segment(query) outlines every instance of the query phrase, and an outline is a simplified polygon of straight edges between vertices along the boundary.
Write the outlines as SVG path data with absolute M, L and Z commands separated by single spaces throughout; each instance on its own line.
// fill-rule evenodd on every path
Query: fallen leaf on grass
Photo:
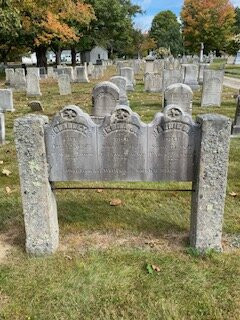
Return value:
M 1 159 L 0 164 L 1 165 L 4 163 Z
M 110 205 L 113 206 L 118 206 L 122 205 L 122 201 L 119 199 L 113 199 L 110 201 Z
M 160 272 L 160 268 L 158 266 L 154 265 L 151 266 L 154 271 L 159 272 Z
M 153 272 L 152 265 L 148 264 L 146 266 L 147 271 L 149 274 L 153 274 Z
M 12 192 L 11 188 L 7 186 L 5 189 L 7 194 L 13 193 Z
M 233 192 L 232 192 L 228 194 L 231 196 L 234 197 L 238 196 L 237 195 L 237 193 Z
M 12 172 L 6 169 L 3 169 L 2 171 L 2 175 L 3 174 L 7 176 L 9 176 L 11 173 Z
M 97 193 L 102 193 L 103 191 L 103 189 L 97 189 Z

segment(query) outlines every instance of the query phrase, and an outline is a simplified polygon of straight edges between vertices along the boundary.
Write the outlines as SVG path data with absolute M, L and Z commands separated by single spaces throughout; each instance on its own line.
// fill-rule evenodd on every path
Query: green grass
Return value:
M 121 190 L 117 191 L 56 191 L 60 229 L 60 247 L 58 252 L 51 257 L 34 258 L 27 256 L 23 249 L 25 239 L 16 155 L 12 128 L 14 119 L 29 113 L 28 100 L 24 93 L 14 93 L 15 113 L 6 113 L 6 126 L 8 143 L 0 148 L 0 160 L 4 161 L 0 169 L 9 169 L 12 173 L 8 178 L 0 173 L 0 320 L 27 319 L 35 320 L 58 319 L 145 319 L 187 319 L 240 319 L 240 283 L 240 139 L 231 139 L 231 148 L 224 225 L 224 254 L 210 252 L 205 256 L 199 256 L 197 252 L 188 248 L 188 240 L 191 193 L 165 192 L 161 193 L 138 191 L 129 192 Z M 94 84 L 74 84 L 72 96 L 59 97 L 56 82 L 41 82 L 41 89 L 43 94 L 40 98 L 45 108 L 44 114 L 51 117 L 66 104 L 77 104 L 89 113 L 91 109 L 91 91 Z M 132 109 L 140 114 L 143 121 L 151 122 L 155 113 L 161 111 L 161 94 L 144 93 L 142 76 L 138 76 L 136 91 L 129 95 Z M 234 90 L 224 88 L 222 108 L 200 108 L 200 92 L 194 95 L 193 116 L 205 113 L 219 113 L 233 118 L 235 113 Z M 189 183 L 105 183 L 100 185 L 168 188 L 190 188 Z M 2 243 L 12 246 L 9 255 L 1 262 Z M 153 264 L 159 267 L 160 271 L 149 275 L 146 266 Z M 110 207 L 109 202 L 114 198 L 120 198 L 123 204 L 118 207 Z M 103 79 L 107 80 L 115 71 L 111 69 Z M 85 183 L 81 186 L 91 185 L 95 186 L 101 183 Z M 12 193 L 7 194 L 5 188 L 11 187 Z M 232 192 L 238 193 L 236 197 L 230 196 Z

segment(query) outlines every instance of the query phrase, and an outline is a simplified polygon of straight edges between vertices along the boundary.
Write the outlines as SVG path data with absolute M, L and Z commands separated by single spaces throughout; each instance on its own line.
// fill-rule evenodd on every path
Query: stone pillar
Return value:
M 16 119 L 14 128 L 15 134 L 15 140 L 18 158 L 23 209 L 26 235 L 26 251 L 31 254 L 36 255 L 41 255 L 53 253 L 57 249 L 59 240 L 59 230 L 58 225 L 56 201 L 49 182 L 48 168 L 44 137 L 44 126 L 48 121 L 47 116 L 36 116 L 30 115 L 22 118 Z
M 192 194 L 192 209 L 191 216 L 190 239 L 190 245 L 195 248 L 203 252 L 209 249 L 222 250 L 221 240 L 222 238 L 222 228 L 227 181 L 227 176 L 231 123 L 230 119 L 220 115 L 208 114 L 197 117 L 197 121 L 201 127 L 201 137 L 199 143 L 198 151 L 196 157 L 196 162 L 193 183 L 193 189 L 195 190 Z
M 0 112 L 0 145 L 4 144 L 5 142 L 5 118 L 4 113 Z

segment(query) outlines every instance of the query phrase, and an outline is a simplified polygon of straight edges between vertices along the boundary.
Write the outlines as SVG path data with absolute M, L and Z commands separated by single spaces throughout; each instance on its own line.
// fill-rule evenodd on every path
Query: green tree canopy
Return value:
M 172 54 L 175 55 L 182 53 L 183 48 L 182 43 L 182 38 L 181 34 L 180 23 L 178 22 L 177 17 L 172 11 L 168 10 L 169 11 L 163 11 L 159 13 L 154 17 L 151 28 L 150 33 L 150 37 L 154 39 L 156 42 L 158 47 L 160 48 L 161 47 L 170 48 Z

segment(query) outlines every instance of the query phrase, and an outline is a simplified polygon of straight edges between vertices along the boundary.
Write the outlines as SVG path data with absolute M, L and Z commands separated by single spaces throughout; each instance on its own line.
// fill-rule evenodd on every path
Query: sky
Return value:
M 180 14 L 181 8 L 182 7 L 184 0 L 132 0 L 133 3 L 136 4 L 140 5 L 145 12 L 146 13 L 142 15 L 138 15 L 135 19 L 135 23 L 136 27 L 141 29 L 145 31 L 149 30 L 151 26 L 151 23 L 155 15 L 161 11 L 166 10 L 170 10 L 174 12 L 179 18 Z M 232 2 L 234 6 L 239 6 L 240 8 L 240 0 L 234 0 L 230 1 Z

